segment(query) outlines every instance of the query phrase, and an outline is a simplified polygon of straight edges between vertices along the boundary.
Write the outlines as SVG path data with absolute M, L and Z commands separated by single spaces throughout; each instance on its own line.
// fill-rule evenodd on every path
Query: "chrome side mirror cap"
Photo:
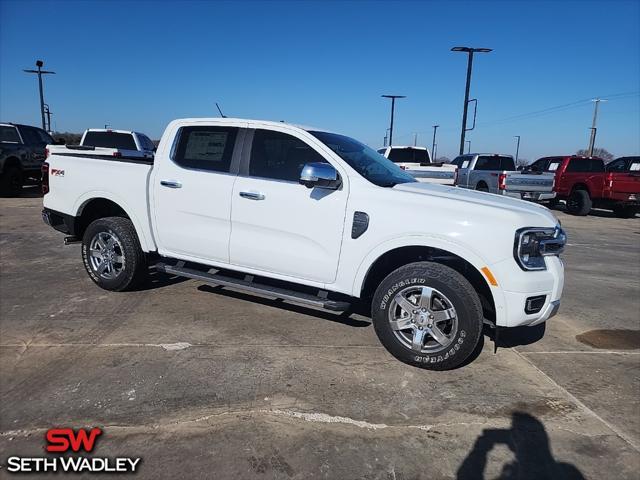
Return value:
M 335 168 L 330 163 L 315 162 L 305 164 L 300 174 L 299 183 L 309 188 L 313 188 L 315 187 L 335 190 L 341 187 L 341 180 L 339 175 Z

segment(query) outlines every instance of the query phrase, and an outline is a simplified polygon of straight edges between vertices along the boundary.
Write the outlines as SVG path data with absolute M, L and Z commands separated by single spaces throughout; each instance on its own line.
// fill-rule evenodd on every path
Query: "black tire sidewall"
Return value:
M 20 194 L 23 182 L 21 170 L 15 166 L 10 166 L 4 171 L 0 180 L 0 193 L 4 196 L 16 196 Z
M 446 370 L 458 367 L 472 354 L 480 338 L 483 321 L 482 309 L 478 295 L 466 279 L 454 270 L 443 265 L 420 262 L 410 265 L 414 268 L 403 267 L 393 272 L 382 281 L 374 296 L 372 304 L 372 317 L 376 333 L 381 342 L 392 355 L 405 363 L 433 370 Z M 443 350 L 433 353 L 418 353 L 408 348 L 397 339 L 389 324 L 388 311 L 394 296 L 403 289 L 412 286 L 428 286 L 442 292 L 451 302 L 456 310 L 458 318 L 458 330 L 452 343 Z
M 109 217 L 96 220 L 90 224 L 84 232 L 81 250 L 83 262 L 86 270 L 92 281 L 105 290 L 120 291 L 125 290 L 133 286 L 139 276 L 140 270 L 146 266 L 141 264 L 141 257 L 143 254 L 140 247 L 135 230 L 130 220 L 118 217 Z M 98 232 L 106 232 L 118 238 L 122 247 L 122 254 L 124 258 L 124 269 L 119 275 L 112 279 L 107 279 L 99 276 L 91 267 L 89 259 L 89 247 L 92 239 Z
M 592 203 L 588 192 L 584 190 L 574 190 L 571 194 L 567 201 L 567 212 L 574 215 L 583 216 L 587 215 L 591 209 Z M 575 202 L 575 206 L 572 206 L 574 202 Z

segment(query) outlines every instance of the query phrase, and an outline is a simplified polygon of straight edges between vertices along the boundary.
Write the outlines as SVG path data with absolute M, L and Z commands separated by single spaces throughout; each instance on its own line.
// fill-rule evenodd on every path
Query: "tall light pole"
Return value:
M 39 87 L 40 104 L 42 127 L 43 130 L 46 130 L 45 117 L 45 113 L 42 77 L 43 74 L 55 74 L 55 72 L 42 70 L 42 66 L 44 65 L 43 61 L 37 60 L 36 62 L 37 70 L 27 69 L 22 70 L 27 73 L 33 73 L 38 75 Z
M 51 133 L 51 117 L 52 113 L 48 104 L 45 103 L 44 106 L 46 116 L 47 120 L 47 127 L 45 130 L 49 133 Z
M 517 164 L 519 152 L 520 138 L 522 137 L 519 135 L 517 135 L 513 137 L 516 138 L 517 138 L 517 144 L 515 160 L 516 166 Z
M 393 130 L 394 118 L 395 100 L 401 98 L 406 98 L 406 96 L 398 95 L 381 95 L 381 97 L 386 98 L 390 98 L 391 100 L 391 113 L 389 133 L 389 140 L 388 145 L 391 146 L 393 145 L 392 140 Z
M 433 125 L 433 133 L 432 148 L 431 153 L 433 156 L 432 161 L 435 161 L 436 157 L 435 156 L 436 136 L 436 132 L 439 125 Z
M 594 149 L 597 130 L 596 124 L 597 120 L 598 111 L 599 103 L 602 102 L 606 102 L 607 100 L 597 98 L 592 100 L 595 103 L 591 131 L 589 146 L 588 151 L 588 155 L 589 157 L 593 156 Z
M 470 152 L 471 141 L 470 140 L 466 140 L 465 142 L 467 145 L 467 154 L 471 153 Z
M 468 61 L 466 81 L 465 98 L 464 103 L 462 123 L 461 137 L 459 153 L 461 156 L 464 152 L 465 136 L 467 122 L 467 118 L 469 98 L 473 59 L 473 55 L 475 52 L 482 53 L 487 53 L 492 51 L 492 49 L 486 48 L 456 47 L 451 49 L 451 51 L 456 52 L 466 52 L 468 55 Z

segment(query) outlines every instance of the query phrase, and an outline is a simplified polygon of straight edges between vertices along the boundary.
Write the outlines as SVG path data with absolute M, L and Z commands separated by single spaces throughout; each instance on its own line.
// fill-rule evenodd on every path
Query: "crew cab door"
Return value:
M 640 196 L 640 157 L 624 157 L 613 161 L 606 166 L 607 176 L 607 184 L 605 190 L 610 196 L 620 196 L 626 194 L 629 200 L 637 200 Z
M 468 155 L 463 155 L 455 158 L 451 163 L 457 166 L 458 170 L 457 175 L 456 185 L 463 187 L 467 187 L 469 183 L 469 176 L 471 165 L 471 161 L 473 157 Z
M 327 161 L 322 154 L 298 135 L 295 131 L 284 126 L 250 131 L 248 135 L 250 150 L 244 155 L 243 166 L 234 186 L 232 198 L 232 229 L 230 247 L 230 262 L 235 265 L 286 276 L 326 283 L 331 283 L 335 280 L 342 240 L 348 191 L 348 185 L 344 180 L 341 188 L 337 190 L 317 188 L 310 189 L 298 183 L 301 170 L 306 163 Z
M 237 174 L 245 130 L 242 125 L 226 126 L 199 124 L 195 126 L 184 126 L 179 129 L 171 152 L 165 150 L 157 155 L 154 162 L 156 171 L 152 177 L 154 197 L 152 203 L 160 254 L 183 259 L 211 263 L 229 262 L 229 241 L 231 229 L 231 203 L 233 187 Z

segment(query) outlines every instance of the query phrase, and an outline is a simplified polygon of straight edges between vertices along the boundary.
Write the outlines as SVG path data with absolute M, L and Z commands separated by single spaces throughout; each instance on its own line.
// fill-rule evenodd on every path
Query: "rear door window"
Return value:
M 229 172 L 238 128 L 234 127 L 200 126 L 182 127 L 179 133 L 178 142 L 173 159 L 180 166 L 219 172 Z
M 516 169 L 514 159 L 511 157 L 502 156 L 501 158 L 500 156 L 500 170 L 507 171 L 515 171 Z
M 88 146 L 126 150 L 138 150 L 132 134 L 128 133 L 110 132 L 94 132 L 90 131 L 86 133 L 83 143 L 83 145 Z
M 499 156 L 479 156 L 475 165 L 475 170 L 501 170 L 501 161 Z
M 607 165 L 606 170 L 609 172 L 625 172 L 626 170 L 626 161 L 623 159 L 619 159 L 612 162 Z
M 569 162 L 566 171 L 575 173 L 582 172 L 604 172 L 604 164 L 603 160 L 599 159 L 576 158 L 572 158 Z
M 21 127 L 21 131 L 25 144 L 30 145 L 43 145 L 47 142 L 44 142 L 37 129 L 30 127 Z
M 21 141 L 16 127 L 10 126 L 0 126 L 0 142 L 15 143 L 21 143 Z

